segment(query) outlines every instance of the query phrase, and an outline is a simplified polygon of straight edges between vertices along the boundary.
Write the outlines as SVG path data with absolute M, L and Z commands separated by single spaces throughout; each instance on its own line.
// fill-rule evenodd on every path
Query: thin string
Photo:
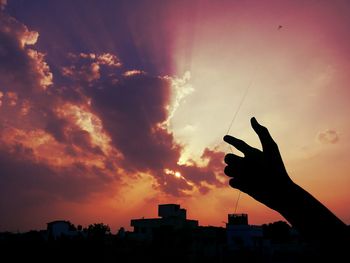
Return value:
M 257 68 L 257 66 L 255 66 L 252 76 L 252 77 L 249 84 L 246 89 L 245 89 L 241 99 L 237 108 L 234 114 L 229 126 L 227 130 L 226 134 L 227 136 L 229 132 L 232 127 L 233 124 L 245 100 L 249 90 L 251 87 L 253 83 Z
M 226 134 L 227 135 L 232 127 L 241 108 L 247 96 L 248 92 L 253 84 L 255 77 L 256 72 L 257 70 L 257 66 L 255 66 L 250 82 L 246 89 L 245 89 L 241 99 L 235 112 L 228 128 Z M 234 213 L 236 213 L 238 207 L 239 199 L 240 201 L 241 192 L 242 191 L 238 190 L 238 195 L 236 200 Z M 231 152 L 233 153 L 233 149 L 230 145 L 229 147 Z
M 240 101 L 227 130 L 226 134 L 227 136 L 229 132 L 232 127 L 241 108 L 244 102 L 249 91 L 253 84 L 256 76 L 257 68 L 257 64 L 256 64 L 249 84 L 245 90 Z M 242 191 L 238 190 L 238 194 L 237 199 L 235 204 L 235 208 L 234 213 L 236 213 L 238 207 L 239 199 L 240 201 L 241 192 Z M 233 154 L 233 149 L 230 144 L 229 146 L 230 150 Z M 280 24 L 277 29 L 279 32 L 282 27 Z
M 241 192 L 242 191 L 238 190 L 238 196 L 236 202 L 234 213 L 236 213 L 238 205 L 240 198 Z

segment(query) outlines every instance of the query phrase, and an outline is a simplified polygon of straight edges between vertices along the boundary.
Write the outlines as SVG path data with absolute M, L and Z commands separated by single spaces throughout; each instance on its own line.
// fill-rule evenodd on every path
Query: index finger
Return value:
M 242 140 L 241 140 L 229 135 L 227 135 L 223 137 L 224 141 L 235 147 L 238 150 L 245 154 L 246 154 L 255 150 L 256 149 L 252 147 Z

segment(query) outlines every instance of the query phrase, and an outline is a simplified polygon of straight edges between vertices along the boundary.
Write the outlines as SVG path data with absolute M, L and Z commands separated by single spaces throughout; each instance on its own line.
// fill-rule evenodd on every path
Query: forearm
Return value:
M 335 238 L 339 239 L 347 238 L 347 226 L 329 210 L 315 198 L 299 186 L 293 183 L 292 186 L 285 190 L 280 196 L 280 198 L 276 199 L 271 208 L 279 212 L 283 216 L 308 240 L 320 240 L 330 238 Z

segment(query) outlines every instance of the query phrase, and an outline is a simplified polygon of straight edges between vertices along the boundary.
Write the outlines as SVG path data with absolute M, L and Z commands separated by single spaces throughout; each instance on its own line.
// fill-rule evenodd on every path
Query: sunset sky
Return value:
M 177 203 L 187 209 L 188 218 L 199 220 L 200 225 L 224 226 L 228 213 L 234 212 L 238 191 L 229 187 L 227 178 L 223 173 L 223 157 L 231 149 L 221 140 L 229 128 L 229 134 L 245 140 L 253 146 L 260 148 L 258 138 L 251 128 L 249 120 L 254 116 L 267 127 L 279 146 L 288 171 L 292 179 L 316 197 L 346 223 L 350 225 L 350 5 L 349 1 L 225 1 L 145 0 L 135 1 L 49 0 L 0 0 L 0 231 L 23 231 L 46 228 L 46 222 L 61 219 L 84 225 L 100 222 L 110 225 L 114 232 L 122 226 L 130 229 L 130 218 L 157 217 L 157 205 L 161 203 Z M 280 215 L 242 193 L 237 212 L 248 213 L 250 224 L 261 224 L 283 219 Z M 241 106 L 231 128 L 230 123 L 241 102 Z

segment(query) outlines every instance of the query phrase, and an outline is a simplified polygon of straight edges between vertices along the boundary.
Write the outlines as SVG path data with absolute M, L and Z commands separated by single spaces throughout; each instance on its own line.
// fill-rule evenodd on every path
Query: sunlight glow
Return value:
M 80 127 L 81 129 L 86 131 L 90 133 L 92 143 L 100 147 L 103 152 L 107 152 L 111 149 L 110 144 L 111 139 L 103 130 L 102 121 L 94 114 L 84 107 L 71 104 L 67 103 L 68 104 L 61 105 L 63 106 L 56 111 L 61 115 L 65 117 L 72 118 L 76 125 Z
M 169 175 L 173 175 L 174 177 L 179 179 L 182 178 L 184 179 L 181 174 L 180 172 L 168 169 L 164 169 L 165 174 Z
M 175 174 L 175 177 L 180 178 L 181 177 L 181 173 L 179 172 L 175 172 L 174 176 Z
M 73 163 L 78 162 L 83 163 L 88 166 L 103 167 L 105 166 L 104 159 L 96 157 L 94 154 L 89 154 L 77 155 L 73 158 L 70 154 L 63 154 L 66 149 L 64 145 L 56 141 L 52 135 L 41 129 L 29 130 L 25 130 L 14 128 L 7 128 L 2 135 L 2 139 L 6 140 L 11 148 L 17 145 L 21 145 L 33 154 L 37 161 L 47 163 L 53 166 L 60 167 L 72 165 Z M 76 152 L 79 153 L 79 150 L 75 148 Z M 118 156 L 118 153 L 115 154 Z
M 169 104 L 167 108 L 168 112 L 168 116 L 167 120 L 162 124 L 169 127 L 170 122 L 174 115 L 181 102 L 189 95 L 194 92 L 194 88 L 193 87 L 190 83 L 191 76 L 191 72 L 190 71 L 186 71 L 183 75 L 182 77 L 171 77 L 167 76 L 166 78 L 170 79 L 171 83 L 172 91 L 172 97 L 170 105 Z

